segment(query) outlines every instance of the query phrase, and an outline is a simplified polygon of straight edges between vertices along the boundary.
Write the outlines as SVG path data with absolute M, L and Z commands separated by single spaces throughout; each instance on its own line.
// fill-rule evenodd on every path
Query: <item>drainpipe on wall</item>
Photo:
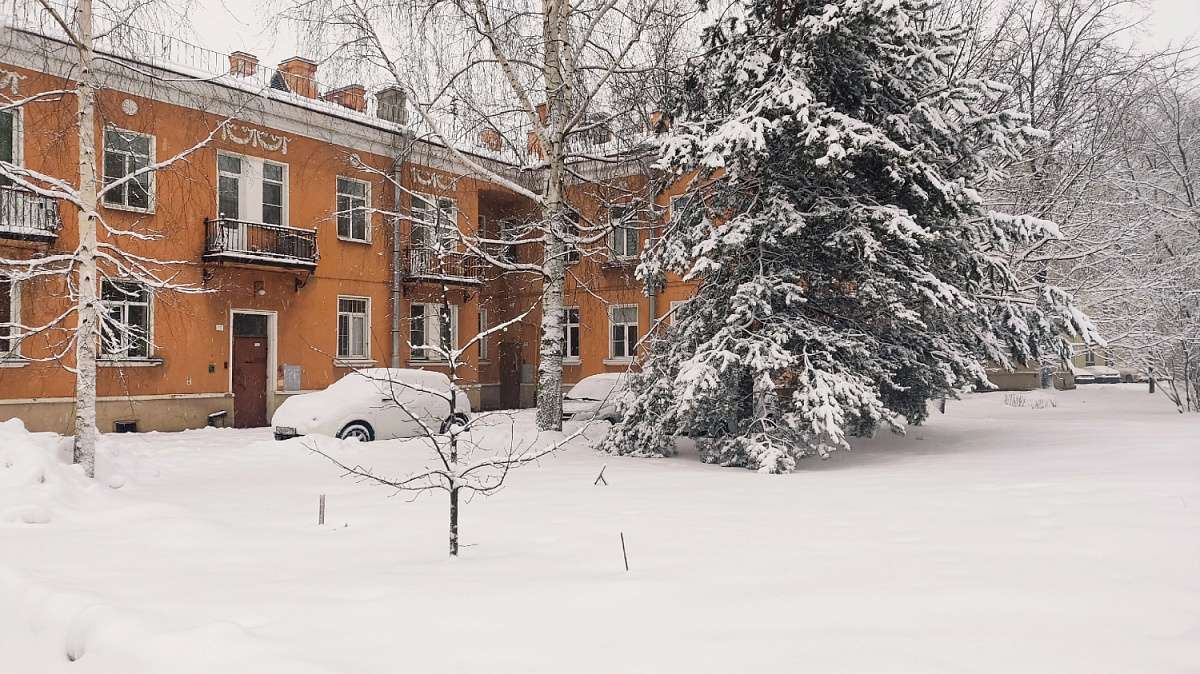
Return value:
M 403 166 L 412 148 L 413 140 L 409 133 L 404 133 L 403 148 L 393 167 L 394 187 L 394 205 L 396 213 L 392 220 L 392 259 L 392 300 L 391 305 L 392 319 L 391 323 L 392 349 L 391 368 L 402 368 L 401 357 L 401 314 L 402 274 L 401 221 L 403 214 L 402 198 L 403 192 L 401 188 L 403 176 Z

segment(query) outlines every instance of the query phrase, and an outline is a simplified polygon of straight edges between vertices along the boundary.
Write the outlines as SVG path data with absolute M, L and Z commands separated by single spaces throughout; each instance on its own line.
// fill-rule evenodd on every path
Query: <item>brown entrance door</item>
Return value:
M 499 374 L 500 404 L 502 409 L 517 409 L 520 405 L 520 392 L 522 359 L 521 358 L 521 344 L 514 342 L 502 342 L 499 346 Z
M 233 317 L 233 350 L 232 391 L 234 395 L 234 426 L 240 428 L 260 427 L 267 425 L 268 340 L 267 319 L 265 315 L 235 313 Z

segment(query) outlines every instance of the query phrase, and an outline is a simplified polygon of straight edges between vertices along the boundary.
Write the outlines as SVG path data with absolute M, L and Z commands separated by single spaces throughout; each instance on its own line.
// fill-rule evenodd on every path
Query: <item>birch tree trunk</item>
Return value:
M 562 431 L 562 375 L 565 340 L 563 306 L 568 228 L 562 181 L 565 112 L 570 93 L 567 75 L 564 71 L 564 55 L 569 19 L 569 3 L 558 0 L 543 0 L 544 79 L 546 88 L 548 124 L 546 134 L 550 147 L 544 148 L 550 164 L 547 168 L 542 216 L 548 224 L 544 249 L 544 269 L 536 419 L 538 430 Z
M 97 264 L 97 236 L 96 223 L 97 205 L 96 145 L 94 116 L 95 90 L 93 79 L 93 51 L 92 0 L 80 0 L 76 11 L 77 23 L 79 73 L 76 88 L 79 124 L 79 180 L 81 207 L 78 218 L 79 242 L 77 257 L 78 271 L 77 286 L 76 375 L 75 423 L 73 449 L 73 462 L 81 465 L 89 478 L 94 477 L 96 444 L 98 435 L 96 420 L 96 363 L 99 333 L 98 327 Z

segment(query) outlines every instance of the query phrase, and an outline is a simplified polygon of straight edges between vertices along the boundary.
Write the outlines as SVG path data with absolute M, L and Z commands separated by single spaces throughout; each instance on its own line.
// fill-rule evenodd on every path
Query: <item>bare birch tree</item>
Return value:
M 392 488 L 397 493 L 447 492 L 448 500 L 448 527 L 449 555 L 457 557 L 460 549 L 459 526 L 462 497 L 473 495 L 489 496 L 502 489 L 510 471 L 531 464 L 561 449 L 584 432 L 586 424 L 566 436 L 555 433 L 549 440 L 518 438 L 513 412 L 489 412 L 470 417 L 460 402 L 464 396 L 459 371 L 470 367 L 463 355 L 487 337 L 521 322 L 530 311 L 481 332 L 460 347 L 453 344 L 450 330 L 448 289 L 443 288 L 442 299 L 443 315 L 441 336 L 435 343 L 408 346 L 432 351 L 449 366 L 450 386 L 444 389 L 392 375 L 393 370 L 375 370 L 347 375 L 369 377 L 387 405 L 396 408 L 395 413 L 405 415 L 420 428 L 419 436 L 432 450 L 432 465 L 403 476 L 382 475 L 360 464 L 351 465 L 314 443 L 307 444 L 310 450 L 330 460 L 349 476 L 364 482 Z M 444 423 L 431 423 L 409 401 L 414 393 L 445 400 L 450 414 Z M 481 439 L 503 436 L 496 430 L 506 425 L 511 433 L 509 442 L 499 447 L 486 447 Z
M 531 201 L 539 215 L 526 232 L 491 239 L 480 232 L 466 241 L 468 249 L 499 269 L 528 274 L 540 287 L 540 335 L 537 385 L 538 427 L 561 430 L 564 291 L 569 261 L 607 236 L 608 223 L 588 220 L 572 202 L 571 185 L 604 183 L 605 167 L 617 166 L 645 152 L 642 145 L 670 59 L 680 58 L 670 46 L 687 40 L 681 29 L 689 15 L 670 0 L 406 0 L 397 4 L 372 0 L 299 0 L 291 5 L 287 15 L 307 27 L 315 48 L 332 64 L 357 70 L 367 79 L 399 88 L 406 98 L 415 135 L 443 148 L 466 174 L 489 181 Z M 520 263 L 495 254 L 496 246 L 535 245 L 541 250 L 536 261 Z
M 215 128 L 202 141 L 163 161 L 151 161 L 119 177 L 102 180 L 97 157 L 96 119 L 97 91 L 102 87 L 97 77 L 96 21 L 93 0 L 77 0 L 70 15 L 48 0 L 39 0 L 27 11 L 45 13 L 28 23 L 34 32 L 46 27 L 45 17 L 64 36 L 73 56 L 73 88 L 38 92 L 29 96 L 0 94 L 0 112 L 75 98 L 76 175 L 50 175 L 13 162 L 0 162 L 0 176 L 24 193 L 51 199 L 76 211 L 79 240 L 75 250 L 23 259 L 0 258 L 0 269 L 8 280 L 18 282 L 54 276 L 65 278 L 71 306 L 50 321 L 29 326 L 16 317 L 1 325 L 14 340 L 24 340 L 35 334 L 66 333 L 66 338 L 51 342 L 50 355 L 40 360 L 64 363 L 73 352 L 74 366 L 63 365 L 75 375 L 75 416 L 72 460 L 93 478 L 98 431 L 96 420 L 98 350 L 103 340 L 148 340 L 150 335 L 132 334 L 130 326 L 111 321 L 105 310 L 106 303 L 101 292 L 101 279 L 129 279 L 156 291 L 199 292 L 198 288 L 174 282 L 176 262 L 156 259 L 127 250 L 120 241 L 155 241 L 162 235 L 118 227 L 107 221 L 99 206 L 106 195 L 125 190 L 146 190 L 153 174 L 186 159 L 213 139 L 225 122 Z M 125 26 L 110 20 L 105 36 L 113 36 Z M 129 21 L 129 15 L 118 13 L 122 21 Z M 144 3 L 126 9 L 134 11 Z

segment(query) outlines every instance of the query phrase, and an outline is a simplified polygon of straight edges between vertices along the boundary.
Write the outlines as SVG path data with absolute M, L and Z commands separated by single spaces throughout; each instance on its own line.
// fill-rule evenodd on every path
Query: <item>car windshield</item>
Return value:
M 620 375 L 610 376 L 599 375 L 585 378 L 571 388 L 564 398 L 570 400 L 585 400 L 600 401 L 611 397 L 613 391 L 621 382 Z

